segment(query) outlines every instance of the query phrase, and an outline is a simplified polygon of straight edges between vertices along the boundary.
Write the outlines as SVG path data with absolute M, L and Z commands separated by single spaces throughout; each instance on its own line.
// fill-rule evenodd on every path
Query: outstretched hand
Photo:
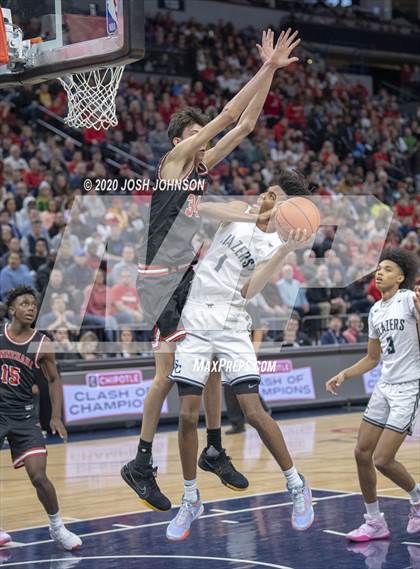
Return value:
M 291 27 L 286 32 L 282 31 L 274 48 L 274 32 L 270 29 L 263 31 L 262 38 L 262 44 L 255 44 L 258 50 L 263 63 L 269 62 L 278 69 L 283 68 L 300 60 L 296 57 L 290 57 L 290 55 L 295 48 L 300 44 L 301 40 L 297 39 L 298 33 L 296 30 L 291 36 Z

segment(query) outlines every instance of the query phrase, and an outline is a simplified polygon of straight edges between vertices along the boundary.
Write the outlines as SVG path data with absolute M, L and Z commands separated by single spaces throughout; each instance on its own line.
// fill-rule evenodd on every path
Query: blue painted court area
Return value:
M 387 517 L 393 539 L 365 544 L 349 544 L 342 534 L 352 529 L 362 521 L 363 505 L 361 495 L 314 490 L 316 519 L 312 528 L 300 534 L 290 527 L 290 501 L 285 492 L 251 496 L 207 503 L 204 515 L 193 526 L 190 536 L 184 542 L 174 543 L 165 540 L 166 523 L 174 516 L 174 511 L 164 514 L 150 512 L 122 515 L 66 524 L 83 538 L 83 548 L 75 555 L 60 551 L 50 540 L 47 527 L 12 532 L 13 546 L 0 549 L 0 567 L 64 569 L 132 569 L 142 567 L 149 569 L 245 569 L 264 567 L 284 569 L 420 569 L 420 536 L 410 536 L 405 533 L 409 501 L 395 498 L 381 498 L 381 508 Z

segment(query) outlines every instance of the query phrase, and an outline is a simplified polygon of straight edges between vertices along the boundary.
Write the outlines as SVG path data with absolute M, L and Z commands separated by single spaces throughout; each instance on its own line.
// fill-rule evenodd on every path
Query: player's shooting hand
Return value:
M 337 388 L 347 379 L 343 370 L 336 375 L 332 378 L 326 382 L 326 390 L 330 393 L 336 395 L 337 395 Z
M 286 32 L 282 31 L 274 48 L 273 47 L 274 33 L 269 29 L 267 32 L 263 32 L 263 36 L 262 45 L 257 44 L 257 48 L 264 63 L 267 62 L 271 63 L 276 69 L 280 69 L 298 61 L 298 57 L 290 57 L 293 50 L 300 44 L 301 40 L 297 39 L 298 33 L 296 30 L 292 35 L 290 27 Z
M 312 236 L 308 236 L 306 229 L 297 229 L 291 231 L 285 244 L 285 247 L 291 251 L 302 248 L 307 246 Z
M 416 309 L 420 316 L 420 286 L 416 286 L 414 290 L 415 293 L 414 302 Z
M 50 426 L 52 434 L 54 435 L 58 433 L 58 435 L 62 438 L 64 442 L 67 442 L 68 435 L 65 427 L 60 418 L 56 418 L 52 417 L 50 422 Z

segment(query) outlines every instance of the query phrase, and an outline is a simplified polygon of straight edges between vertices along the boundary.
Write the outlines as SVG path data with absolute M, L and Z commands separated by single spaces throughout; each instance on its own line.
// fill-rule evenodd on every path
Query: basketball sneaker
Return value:
M 409 519 L 407 527 L 407 533 L 412 534 L 414 534 L 420 532 L 420 503 L 418 504 L 411 504 L 411 507 L 409 515 Z
M 157 467 L 153 467 L 150 463 L 137 467 L 134 460 L 124 465 L 121 471 L 121 475 L 124 481 L 136 492 L 140 499 L 147 507 L 157 511 L 166 511 L 171 509 L 171 502 L 161 491 L 156 481 L 157 471 Z
M 201 516 L 204 511 L 204 507 L 201 501 L 199 491 L 198 494 L 198 498 L 196 502 L 187 501 L 183 496 L 181 506 L 177 514 L 167 527 L 166 536 L 170 541 L 181 541 L 185 539 L 189 536 L 192 522 Z
M 224 485 L 235 491 L 243 491 L 247 489 L 249 485 L 247 478 L 244 475 L 237 471 L 232 462 L 230 457 L 227 455 L 225 450 L 217 451 L 212 445 L 208 449 L 203 450 L 199 458 L 198 465 L 202 470 L 216 474 Z
M 314 518 L 314 511 L 312 503 L 312 496 L 310 488 L 301 474 L 299 474 L 303 483 L 302 486 L 287 487 L 293 503 L 292 518 L 291 516 L 292 526 L 295 530 L 302 531 L 306 530 L 313 524 Z
M 82 544 L 82 540 L 75 534 L 71 532 L 63 525 L 57 528 L 50 528 L 50 537 L 57 543 L 63 546 L 64 549 L 68 551 L 72 551 L 76 550 L 80 548 Z
M 383 514 L 378 517 L 372 517 L 367 514 L 364 514 L 365 522 L 358 528 L 350 532 L 346 536 L 348 540 L 356 542 L 364 542 L 374 540 L 389 538 L 391 535 Z
M 12 539 L 10 535 L 0 528 L 0 546 L 3 546 L 7 544 L 12 541 Z

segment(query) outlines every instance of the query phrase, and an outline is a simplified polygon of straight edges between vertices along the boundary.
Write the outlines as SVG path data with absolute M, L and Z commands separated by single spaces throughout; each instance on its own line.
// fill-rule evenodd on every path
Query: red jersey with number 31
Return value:
M 185 184 L 186 189 L 160 189 L 157 184 L 151 199 L 149 223 L 147 238 L 147 242 L 142 249 L 142 254 L 146 250 L 145 261 L 146 265 L 169 267 L 191 263 L 196 254 L 192 246 L 192 241 L 201 224 L 198 208 L 201 199 L 204 194 L 208 172 L 204 163 L 200 162 L 198 166 L 194 168 L 178 181 L 201 182 L 197 188 L 197 183 Z M 163 163 L 167 155 L 162 158 L 157 170 L 157 182 L 161 181 L 161 171 Z

